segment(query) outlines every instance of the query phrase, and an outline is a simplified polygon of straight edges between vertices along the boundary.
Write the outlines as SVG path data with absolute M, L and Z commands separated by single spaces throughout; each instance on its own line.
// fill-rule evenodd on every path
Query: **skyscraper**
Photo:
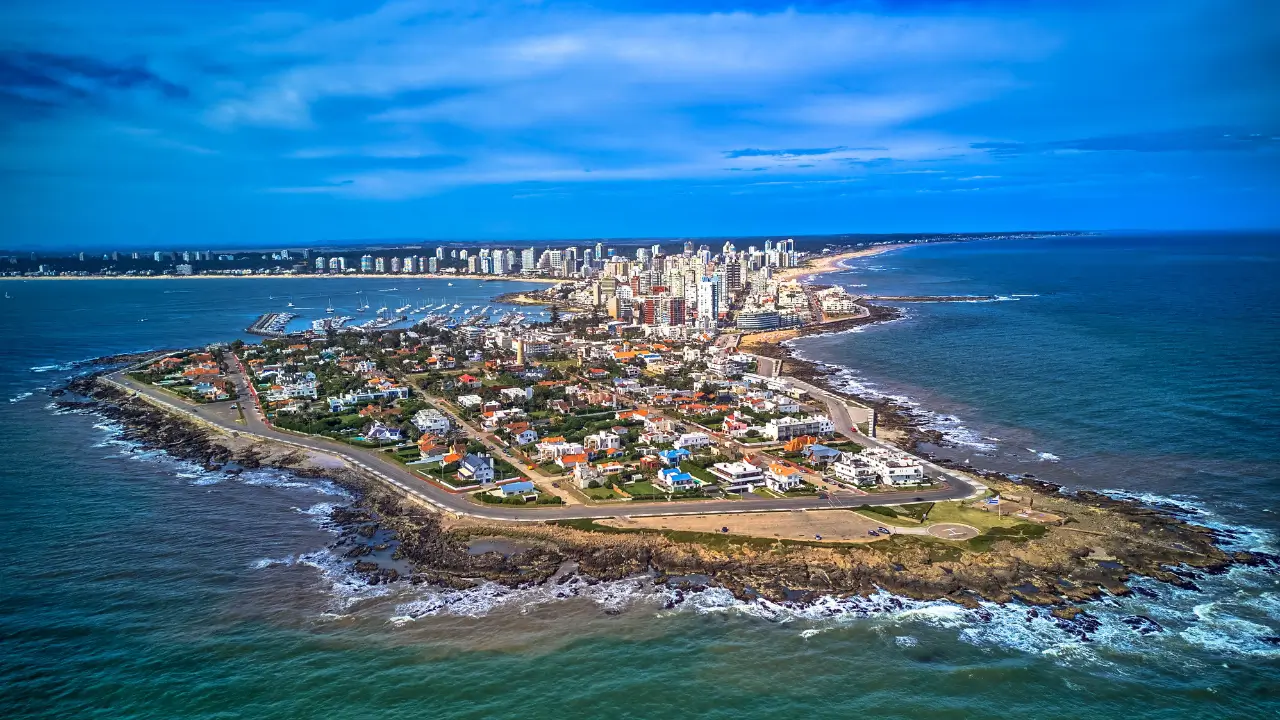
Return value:
M 719 281 L 715 278 L 702 277 L 698 282 L 697 295 L 698 328 L 704 331 L 714 331 L 718 325 L 720 294 Z
M 361 273 L 369 273 L 373 271 L 373 259 L 371 255 L 366 254 L 361 257 L 360 266 Z

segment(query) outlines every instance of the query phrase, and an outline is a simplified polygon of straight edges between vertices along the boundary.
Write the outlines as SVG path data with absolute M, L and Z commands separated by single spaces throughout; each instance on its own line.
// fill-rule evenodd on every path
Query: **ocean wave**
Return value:
M 1208 528 L 1217 532 L 1217 542 L 1225 551 L 1252 551 L 1270 553 L 1280 552 L 1275 534 L 1266 529 L 1236 524 L 1229 522 L 1197 496 L 1188 494 L 1163 495 L 1147 492 L 1133 492 L 1112 488 L 1099 491 L 1114 498 L 1138 502 L 1171 514 L 1182 521 Z
M 824 365 L 835 372 L 830 377 L 832 383 L 837 389 L 850 394 L 875 400 L 890 401 L 901 407 L 919 422 L 923 429 L 938 431 L 949 443 L 970 448 L 979 452 L 990 452 L 997 449 L 996 441 L 967 426 L 962 419 L 953 414 L 942 413 L 927 409 L 918 401 L 906 395 L 887 392 L 851 368 L 835 365 Z
M 1045 451 L 1041 451 L 1031 448 L 1026 448 L 1028 452 L 1032 453 L 1038 460 L 1049 462 L 1058 462 L 1062 459 L 1055 454 Z
M 250 564 L 251 569 L 264 570 L 276 567 L 308 567 L 316 570 L 325 586 L 325 591 L 330 600 L 330 611 L 339 615 L 348 612 L 359 603 L 385 597 L 402 589 L 394 584 L 370 584 L 351 570 L 349 561 L 327 549 L 287 556 L 283 558 L 262 558 Z
M 33 373 L 43 373 L 74 370 L 90 364 L 96 359 L 94 358 L 88 358 L 77 360 L 54 364 L 42 365 L 30 367 L 28 370 Z
M 422 618 L 445 615 L 454 616 L 483 617 L 500 608 L 513 608 L 525 613 L 548 603 L 578 598 L 593 602 L 603 610 L 617 612 L 641 604 L 657 604 L 668 595 L 656 590 L 648 577 L 632 578 L 606 582 L 593 582 L 577 574 L 562 582 L 552 581 L 532 587 L 512 589 L 495 583 L 484 583 L 474 588 L 463 590 L 436 588 L 424 588 L 418 597 L 396 606 L 390 622 L 399 626 Z
M 20 393 L 14 397 L 9 399 L 9 403 L 16 403 L 31 397 L 34 393 L 34 391 L 29 391 Z

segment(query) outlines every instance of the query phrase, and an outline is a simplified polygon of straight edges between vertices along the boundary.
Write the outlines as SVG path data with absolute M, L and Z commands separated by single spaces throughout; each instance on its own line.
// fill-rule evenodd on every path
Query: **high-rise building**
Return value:
M 439 257 L 430 257 L 428 263 L 428 270 L 430 273 L 434 273 L 438 272 L 439 266 Z
M 598 242 L 595 246 L 595 256 L 597 259 L 601 259 L 605 257 L 605 253 L 604 249 L 603 244 Z
M 415 260 L 413 256 L 406 256 L 402 262 L 402 271 L 405 273 L 414 273 L 416 270 Z
M 521 256 L 521 264 L 522 272 L 527 273 L 533 273 L 537 268 L 537 258 L 535 249 L 531 247 L 522 249 Z
M 345 257 L 340 256 L 334 257 L 329 260 L 329 270 L 343 272 L 346 268 Z
M 697 298 L 698 328 L 704 331 L 714 331 L 718 325 L 718 321 L 720 306 L 720 285 L 716 278 L 701 277 L 697 285 Z
M 727 260 L 724 265 L 724 284 L 728 290 L 736 290 L 741 289 L 743 280 L 742 263 L 732 260 Z
M 437 247 L 435 253 L 435 257 L 438 261 L 444 259 L 445 251 L 443 247 Z
M 393 256 L 390 262 L 390 271 L 393 273 L 399 273 L 401 270 L 401 260 L 399 257 Z
M 378 256 L 374 261 L 374 266 L 375 272 L 380 273 L 386 273 L 386 261 L 384 257 Z
M 373 271 L 373 257 L 368 254 L 361 256 L 360 267 L 361 272 L 365 273 L 369 273 Z
M 323 271 L 327 267 L 326 258 L 322 256 L 316 256 L 314 263 L 314 269 Z

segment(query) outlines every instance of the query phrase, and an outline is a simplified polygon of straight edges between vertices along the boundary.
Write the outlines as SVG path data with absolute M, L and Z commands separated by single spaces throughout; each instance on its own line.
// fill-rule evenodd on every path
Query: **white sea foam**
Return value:
M 422 588 L 417 597 L 397 605 L 390 620 L 395 625 L 405 624 L 421 618 L 445 615 L 478 617 L 486 615 L 499 608 L 516 609 L 523 613 L 549 603 L 576 598 L 592 601 L 604 610 L 618 611 L 638 603 L 659 601 L 665 596 L 654 589 L 648 578 L 633 578 L 607 582 L 592 583 L 576 575 L 562 583 L 550 582 L 532 587 L 513 589 L 494 583 L 485 583 L 471 589 L 457 590 L 438 588 Z
M 853 369 L 835 365 L 824 365 L 835 370 L 831 377 L 833 385 L 844 392 L 875 400 L 887 400 L 899 405 L 919 421 L 924 429 L 938 431 L 950 443 L 971 448 L 979 452 L 993 452 L 997 447 L 993 438 L 988 438 L 966 426 L 958 416 L 925 409 L 920 402 L 906 395 L 885 391 Z
M 372 599 L 385 597 L 399 590 L 395 585 L 387 584 L 371 585 L 350 570 L 349 562 L 329 550 L 325 549 L 296 555 L 290 555 L 283 558 L 263 558 L 250 564 L 251 569 L 264 570 L 276 567 L 291 567 L 304 566 L 316 569 L 331 601 L 330 609 L 337 614 L 346 613 L 358 603 Z
M 8 401 L 11 403 L 16 403 L 26 399 L 30 397 L 34 394 L 34 391 L 30 391 L 26 392 L 20 393 Z

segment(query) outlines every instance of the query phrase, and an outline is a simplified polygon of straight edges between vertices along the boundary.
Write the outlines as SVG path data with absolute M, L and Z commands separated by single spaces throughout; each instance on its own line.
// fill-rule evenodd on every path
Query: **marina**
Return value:
M 265 337 L 281 337 L 288 334 L 286 329 L 289 322 L 298 316 L 294 313 L 284 312 L 268 313 L 259 316 L 244 332 Z

